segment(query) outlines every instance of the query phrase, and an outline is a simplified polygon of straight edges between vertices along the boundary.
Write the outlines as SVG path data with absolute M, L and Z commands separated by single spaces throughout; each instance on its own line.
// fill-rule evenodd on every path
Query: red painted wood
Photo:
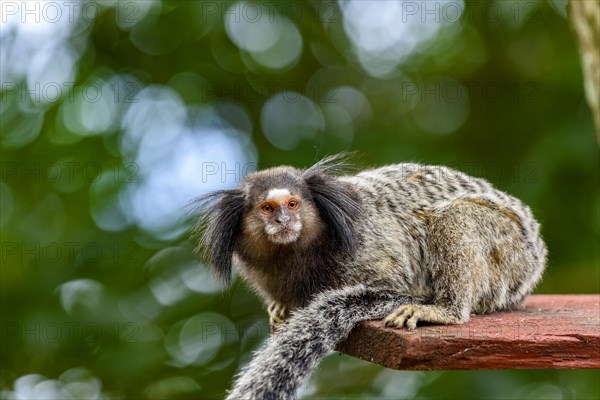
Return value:
M 341 352 L 394 369 L 405 370 L 440 370 L 463 369 L 467 370 L 498 369 L 569 369 L 600 368 L 600 294 L 588 295 L 534 295 L 529 298 L 524 309 L 519 311 L 496 313 L 483 316 L 472 316 L 468 323 L 461 325 L 432 325 L 420 326 L 414 331 L 401 330 L 384 327 L 381 321 L 369 321 L 359 324 L 338 348 Z

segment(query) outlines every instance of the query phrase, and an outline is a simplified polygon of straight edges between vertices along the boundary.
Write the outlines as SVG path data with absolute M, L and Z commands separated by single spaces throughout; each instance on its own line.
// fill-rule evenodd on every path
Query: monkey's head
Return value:
M 240 188 L 244 192 L 246 201 L 246 208 L 242 218 L 242 234 L 250 241 L 259 248 L 266 242 L 280 246 L 297 245 L 307 245 L 319 235 L 323 227 L 317 206 L 314 204 L 310 189 L 302 177 L 302 171 L 294 168 L 286 167 L 278 167 L 252 174 L 246 177 Z
M 310 247 L 326 241 L 340 251 L 352 252 L 355 246 L 354 222 L 359 214 L 359 203 L 351 186 L 336 179 L 336 174 L 348 165 L 340 163 L 341 156 L 334 156 L 325 159 L 305 170 L 288 167 L 276 167 L 254 173 L 245 177 L 238 188 L 210 193 L 199 199 L 201 217 L 196 229 L 201 235 L 199 248 L 220 279 L 227 284 L 230 280 L 232 255 L 238 244 L 243 243 L 245 247 L 251 247 L 262 254 L 275 251 L 279 247 L 286 247 L 293 251 L 310 251 Z

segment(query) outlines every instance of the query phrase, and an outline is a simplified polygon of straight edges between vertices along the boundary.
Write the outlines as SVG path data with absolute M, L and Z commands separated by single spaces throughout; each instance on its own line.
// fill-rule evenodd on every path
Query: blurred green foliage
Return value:
M 600 222 L 599 160 L 590 113 L 584 98 L 580 60 L 562 1 L 341 2 L 315 1 L 282 3 L 150 0 L 70 4 L 52 1 L 36 5 L 6 1 L 2 5 L 0 129 L 2 150 L 1 202 L 2 256 L 0 301 L 2 315 L 0 384 L 3 398 L 148 398 L 152 399 L 221 398 L 233 376 L 268 333 L 266 314 L 257 297 L 239 280 L 224 292 L 191 254 L 185 202 L 206 191 L 235 184 L 249 170 L 280 164 L 306 166 L 327 153 L 357 149 L 365 166 L 406 161 L 448 165 L 486 179 L 529 204 L 541 222 L 550 253 L 548 268 L 538 293 L 598 293 L 600 287 L 599 250 Z M 334 398 L 599 398 L 598 371 L 397 372 L 335 354 L 325 361 L 304 390 L 305 397 Z

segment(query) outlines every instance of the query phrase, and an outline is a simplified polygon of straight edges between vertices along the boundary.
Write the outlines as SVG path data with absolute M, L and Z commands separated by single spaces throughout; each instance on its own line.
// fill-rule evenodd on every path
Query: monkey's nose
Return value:
M 283 214 L 278 214 L 275 219 L 277 223 L 281 224 L 285 224 L 289 222 L 290 220 L 290 216 Z

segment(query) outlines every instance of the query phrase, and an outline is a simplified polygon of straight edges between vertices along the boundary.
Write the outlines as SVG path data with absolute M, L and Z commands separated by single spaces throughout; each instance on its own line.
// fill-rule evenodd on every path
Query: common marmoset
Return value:
M 201 217 L 197 228 L 201 235 L 199 248 L 222 282 L 230 283 L 232 259 L 243 278 L 253 287 L 267 304 L 271 322 L 279 324 L 277 330 L 242 370 L 228 395 L 229 399 L 285 399 L 294 397 L 298 387 L 322 358 L 362 320 L 384 318 L 388 327 L 415 329 L 418 322 L 453 324 L 466 322 L 470 315 L 519 308 L 540 279 L 545 266 L 547 250 L 530 209 L 519 200 L 494 188 L 488 182 L 445 167 L 403 163 L 347 175 L 348 164 L 342 156 L 331 156 L 304 170 L 291 167 L 276 167 L 247 175 L 236 189 L 219 191 L 200 198 Z

